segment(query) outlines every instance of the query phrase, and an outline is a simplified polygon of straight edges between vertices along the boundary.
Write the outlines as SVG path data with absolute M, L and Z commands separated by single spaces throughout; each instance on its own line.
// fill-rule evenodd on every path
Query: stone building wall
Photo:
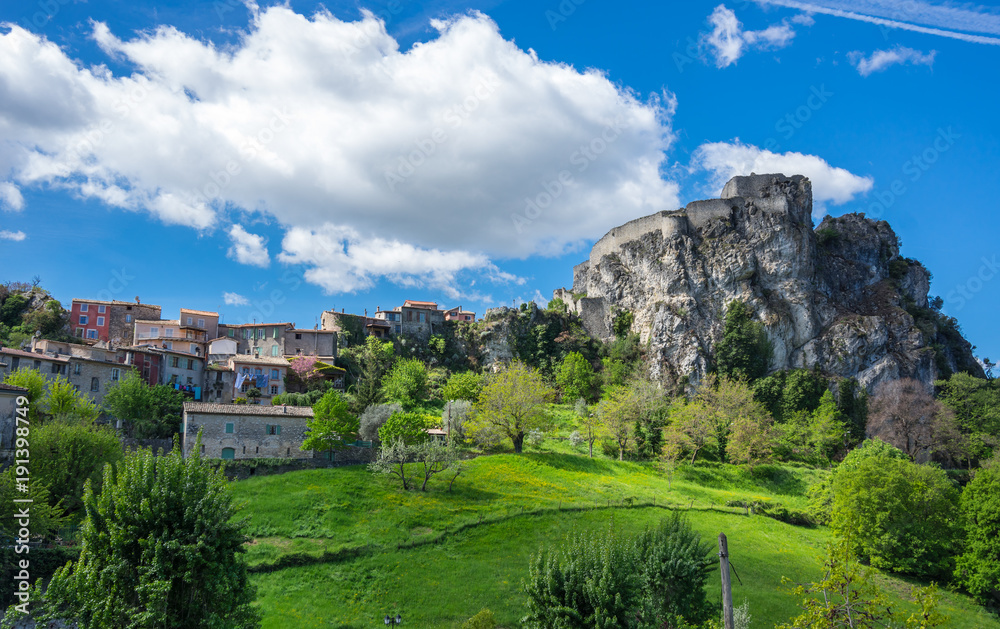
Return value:
M 220 404 L 184 403 L 184 415 L 183 450 L 186 457 L 192 452 L 199 430 L 202 434 L 203 456 L 210 458 L 223 458 L 223 449 L 231 447 L 234 451 L 234 459 L 268 458 L 314 459 L 314 452 L 299 450 L 307 432 L 306 421 L 313 416 L 312 408 L 284 406 L 226 405 Z M 232 433 L 226 432 L 226 424 L 232 424 Z

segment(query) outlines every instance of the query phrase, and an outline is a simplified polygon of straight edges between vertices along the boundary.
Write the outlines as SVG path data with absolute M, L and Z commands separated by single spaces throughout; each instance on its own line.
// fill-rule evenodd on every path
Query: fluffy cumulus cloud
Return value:
M 231 306 L 246 306 L 250 305 L 249 299 L 244 296 L 234 292 L 224 292 L 223 297 L 225 304 Z
M 888 50 L 878 50 L 867 56 L 858 51 L 849 53 L 849 57 L 861 76 L 868 76 L 876 72 L 881 72 L 894 65 L 919 65 L 932 66 L 936 55 L 936 51 L 925 53 L 908 47 L 898 46 Z
M 0 230 L 0 240 L 8 240 L 18 242 L 25 240 L 27 236 L 23 231 L 18 231 Z
M 229 235 L 232 245 L 229 249 L 227 255 L 231 258 L 242 264 L 266 268 L 271 263 L 265 240 L 262 236 L 247 232 L 241 225 L 232 225 L 229 231 Z
M 713 194 L 719 193 L 726 182 L 733 176 L 770 173 L 797 174 L 805 175 L 811 180 L 816 211 L 821 214 L 826 203 L 838 205 L 851 201 L 859 195 L 865 194 L 873 187 L 874 179 L 869 176 L 863 177 L 854 174 L 845 169 L 832 166 L 820 157 L 796 152 L 776 153 L 737 141 L 731 143 L 721 142 L 702 144 L 692 155 L 692 169 L 709 173 Z
M 733 64 L 748 50 L 753 48 L 768 49 L 778 49 L 789 45 L 795 36 L 795 32 L 786 20 L 759 31 L 746 31 L 734 12 L 723 5 L 718 5 L 708 19 L 709 23 L 714 29 L 703 36 L 703 41 L 714 58 L 717 67 L 723 68 Z
M 108 56 L 132 64 L 135 70 L 116 75 L 103 66 L 81 67 L 55 45 L 13 25 L 0 39 L 0 85 L 8 86 L 0 103 L 0 173 L 12 173 L 11 185 L 59 187 L 115 207 L 151 213 L 160 220 L 208 232 L 231 225 L 233 211 L 265 214 L 285 230 L 279 261 L 306 266 L 307 277 L 332 293 L 363 289 L 383 277 L 402 283 L 452 283 L 460 272 L 481 275 L 486 280 L 507 281 L 492 261 L 504 258 L 561 254 L 629 219 L 678 205 L 677 187 L 660 176 L 671 141 L 672 96 L 640 97 L 597 72 L 545 61 L 502 37 L 495 23 L 478 13 L 432 23 L 438 36 L 404 51 L 372 14 L 348 23 L 322 10 L 309 18 L 277 5 L 258 13 L 237 45 L 223 49 L 167 26 L 123 41 L 102 24 L 95 24 L 92 35 Z M 253 235 L 232 229 L 233 255 L 240 261 L 255 260 Z

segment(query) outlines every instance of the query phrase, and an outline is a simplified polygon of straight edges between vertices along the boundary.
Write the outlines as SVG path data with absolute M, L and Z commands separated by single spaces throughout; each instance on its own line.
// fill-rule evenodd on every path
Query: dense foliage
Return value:
M 545 412 L 544 405 L 551 401 L 554 393 L 539 372 L 520 362 L 514 362 L 496 373 L 490 375 L 476 403 L 474 416 L 467 422 L 466 432 L 473 438 L 485 443 L 492 443 L 505 438 L 510 439 L 517 454 L 522 451 L 525 436 L 532 430 L 544 428 L 548 425 L 549 419 Z
M 61 507 L 70 512 L 78 510 L 82 505 L 85 484 L 90 483 L 99 492 L 106 464 L 117 465 L 123 457 L 122 445 L 114 431 L 106 427 L 67 423 L 63 421 L 51 421 L 32 429 L 31 450 L 31 475 L 47 487 L 50 494 L 50 502 L 54 505 L 61 500 Z
M 307 432 L 300 450 L 326 451 L 332 460 L 334 450 L 346 448 L 358 438 L 359 426 L 359 421 L 350 411 L 348 403 L 340 393 L 334 390 L 329 390 L 313 407 L 314 416 L 307 420 Z
M 103 487 L 99 495 L 88 482 L 84 497 L 85 518 L 81 532 L 82 547 L 79 560 L 57 571 L 45 594 L 43 619 L 74 617 L 87 629 L 215 627 L 221 629 L 246 629 L 259 627 L 259 612 L 251 605 L 255 592 L 248 580 L 246 566 L 242 558 L 246 539 L 224 475 L 200 459 L 198 447 L 185 459 L 177 448 L 168 456 L 156 457 L 148 449 L 129 454 L 117 469 L 105 468 Z
M 103 403 L 104 409 L 112 416 L 122 421 L 124 433 L 139 439 L 167 438 L 177 432 L 182 419 L 184 397 L 183 393 L 171 387 L 163 385 L 148 386 L 135 370 L 127 370 L 120 381 L 109 388 Z
M 720 376 L 744 380 L 751 383 L 766 375 L 770 367 L 774 347 L 767 336 L 762 324 L 754 319 L 747 305 L 740 301 L 733 301 L 727 307 L 722 338 L 715 346 L 715 367 Z
M 834 476 L 831 526 L 850 546 L 853 552 L 870 561 L 872 567 L 924 577 L 941 578 L 951 574 L 961 532 L 955 515 L 959 505 L 959 492 L 944 472 L 938 468 L 912 463 L 898 452 L 874 444 L 866 448 L 860 448 L 849 454 Z
M 602 535 L 576 535 L 560 549 L 543 550 L 532 559 L 524 589 L 528 597 L 528 613 L 521 621 L 527 629 L 549 629 L 553 627 L 596 628 L 647 628 L 672 627 L 684 622 L 701 623 L 713 613 L 705 592 L 705 584 L 715 562 L 710 549 L 677 513 L 634 539 L 626 539 L 612 529 Z
M 994 462 L 977 471 L 973 479 L 963 490 L 961 501 L 962 514 L 964 518 L 966 536 L 964 550 L 958 558 L 955 573 L 956 581 L 981 601 L 996 609 L 1000 608 L 1000 463 Z

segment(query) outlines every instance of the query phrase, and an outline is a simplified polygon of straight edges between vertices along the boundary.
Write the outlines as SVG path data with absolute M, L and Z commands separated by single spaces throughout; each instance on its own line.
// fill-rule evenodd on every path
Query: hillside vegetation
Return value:
M 403 491 L 384 477 L 373 476 L 363 467 L 307 471 L 240 481 L 232 486 L 237 499 L 246 502 L 252 540 L 247 551 L 265 627 L 367 627 L 387 613 L 401 613 L 412 627 L 456 627 L 484 607 L 492 609 L 502 626 L 514 627 L 525 611 L 521 585 L 531 555 L 543 545 L 558 543 L 573 532 L 605 530 L 612 525 L 629 534 L 653 525 L 671 509 L 685 511 L 695 529 L 712 542 L 720 531 L 728 534 L 733 562 L 743 585 L 734 580 L 736 601 L 748 600 L 756 627 L 770 627 L 795 615 L 797 602 L 780 583 L 783 576 L 798 582 L 818 579 L 825 545 L 832 537 L 825 527 L 794 526 L 726 504 L 735 502 L 778 503 L 788 510 L 806 509 L 806 487 L 829 476 L 827 471 L 799 467 L 761 466 L 751 472 L 729 465 L 706 463 L 679 467 L 669 487 L 667 478 L 652 465 L 553 454 L 483 456 L 469 462 L 450 493 L 446 481 L 434 479 L 427 492 Z M 941 604 L 953 627 L 998 627 L 999 623 L 963 596 L 946 593 Z M 910 587 L 900 579 L 885 577 L 881 585 L 897 599 L 906 599 Z M 710 600 L 718 602 L 717 571 L 710 581 Z

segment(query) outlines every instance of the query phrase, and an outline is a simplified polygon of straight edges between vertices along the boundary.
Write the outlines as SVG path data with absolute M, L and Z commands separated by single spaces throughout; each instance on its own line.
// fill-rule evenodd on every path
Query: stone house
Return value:
M 339 341 L 345 347 L 350 343 L 356 343 L 361 339 L 355 338 L 359 332 L 363 337 L 372 336 L 379 338 L 386 338 L 393 333 L 390 323 L 380 318 L 367 316 L 367 310 L 364 316 L 330 310 L 322 313 L 320 330 L 337 332 Z
M 109 301 L 78 299 L 73 299 L 70 311 L 70 327 L 76 337 L 90 341 L 101 341 L 117 345 L 131 343 L 135 320 L 145 319 L 152 320 L 159 319 L 161 315 L 161 307 L 156 305 L 141 304 L 137 298 L 135 302 L 113 300 Z
M 283 358 L 254 355 L 247 356 L 238 355 L 230 358 L 227 365 L 234 373 L 233 393 L 234 397 L 245 397 L 250 388 L 256 386 L 261 392 L 261 404 L 270 404 L 270 399 L 274 396 L 285 392 L 285 378 L 290 363 Z
M 18 405 L 17 400 L 29 391 L 20 387 L 0 383 L 0 452 L 7 451 L 13 449 L 17 412 Z
M 299 450 L 307 432 L 307 421 L 314 415 L 310 407 L 211 404 L 207 403 L 184 403 L 182 449 L 186 457 L 192 453 L 200 429 L 202 435 L 201 452 L 204 457 L 228 459 L 271 458 L 286 458 L 305 459 L 316 458 L 316 452 Z
M 333 363 L 337 354 L 337 332 L 332 330 L 297 329 L 294 323 L 255 323 L 253 324 L 221 324 L 219 328 L 220 338 L 227 338 L 236 342 L 236 353 L 243 355 L 255 355 L 275 357 L 303 355 L 315 355 L 325 362 Z
M 48 378 L 53 379 L 59 376 L 68 377 L 70 372 L 70 355 L 55 355 L 19 350 L 0 346 L 0 380 L 4 379 L 6 375 L 22 368 L 39 370 L 42 375 Z
M 476 312 L 468 311 L 463 310 L 462 306 L 457 306 L 444 312 L 444 319 L 447 321 L 467 321 L 471 322 L 476 320 Z

